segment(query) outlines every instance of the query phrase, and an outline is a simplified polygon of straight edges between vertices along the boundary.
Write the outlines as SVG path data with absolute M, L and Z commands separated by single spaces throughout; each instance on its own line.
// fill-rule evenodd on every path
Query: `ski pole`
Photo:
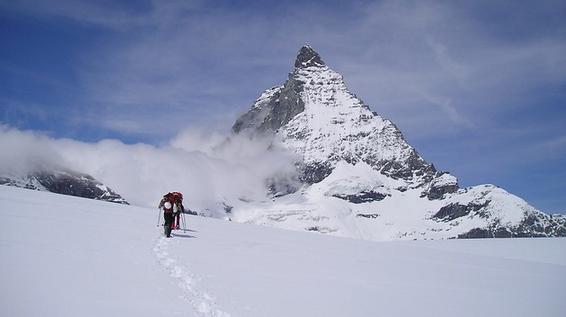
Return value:
M 159 227 L 161 215 L 161 210 L 162 209 L 158 208 L 159 212 L 158 213 L 158 219 L 157 226 L 155 227 Z
M 188 229 L 186 225 L 185 213 L 183 213 L 181 214 L 182 218 L 182 221 L 183 231 L 187 231 Z

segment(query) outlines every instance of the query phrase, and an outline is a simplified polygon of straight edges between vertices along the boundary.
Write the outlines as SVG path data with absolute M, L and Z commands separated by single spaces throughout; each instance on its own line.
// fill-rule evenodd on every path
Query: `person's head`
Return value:
M 165 201 L 164 207 L 167 209 L 171 209 L 172 207 L 172 206 L 171 202 L 167 201 L 166 203 Z

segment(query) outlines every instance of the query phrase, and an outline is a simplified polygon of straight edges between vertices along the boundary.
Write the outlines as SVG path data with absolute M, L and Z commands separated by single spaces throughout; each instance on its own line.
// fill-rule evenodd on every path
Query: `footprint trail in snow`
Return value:
M 168 249 L 169 242 L 166 238 L 162 237 L 157 240 L 156 246 L 153 249 L 161 266 L 168 272 L 170 276 L 178 280 L 178 286 L 183 290 L 184 294 L 183 298 L 189 302 L 190 302 L 193 308 L 198 315 L 204 317 L 232 317 L 229 313 L 222 311 L 216 303 L 214 297 L 200 287 L 199 288 L 198 282 L 199 278 L 185 269 L 181 264 L 170 256 Z

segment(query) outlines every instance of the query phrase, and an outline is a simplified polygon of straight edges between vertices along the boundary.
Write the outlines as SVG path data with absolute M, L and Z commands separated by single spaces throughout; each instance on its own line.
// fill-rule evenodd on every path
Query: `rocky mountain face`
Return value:
M 128 204 L 128 202 L 118 194 L 111 189 L 89 175 L 66 170 L 56 169 L 48 171 L 39 171 L 31 173 L 25 176 L 16 176 L 8 175 L 0 176 L 0 185 L 5 185 L 50 192 L 99 200 L 123 204 Z
M 271 134 L 277 142 L 297 155 L 297 166 L 300 185 L 284 192 L 274 192 L 271 200 L 259 202 L 229 202 L 234 206 L 230 216 L 232 220 L 268 225 L 290 229 L 314 231 L 343 236 L 377 240 L 404 239 L 510 237 L 566 236 L 566 218 L 559 216 L 550 216 L 539 211 L 521 199 L 493 185 L 485 185 L 459 189 L 456 177 L 436 169 L 433 164 L 427 162 L 405 140 L 400 130 L 390 121 L 380 116 L 348 89 L 341 75 L 329 68 L 313 48 L 305 44 L 299 51 L 292 70 L 284 84 L 265 90 L 254 103 L 249 111 L 237 119 L 232 129 L 234 133 L 253 136 Z
M 308 183 L 317 183 L 329 175 L 338 161 L 345 161 L 353 164 L 364 162 L 395 179 L 404 179 L 414 184 L 422 184 L 431 180 L 438 174 L 434 167 L 423 160 L 413 148 L 406 143 L 400 130 L 390 121 L 384 119 L 372 111 L 358 98 L 348 90 L 341 75 L 328 68 L 317 53 L 309 46 L 303 46 L 300 51 L 295 62 L 295 68 L 284 85 L 266 90 L 255 103 L 250 111 L 237 120 L 233 127 L 233 132 L 275 132 L 282 140 L 284 144 L 302 157 L 303 168 L 302 179 Z

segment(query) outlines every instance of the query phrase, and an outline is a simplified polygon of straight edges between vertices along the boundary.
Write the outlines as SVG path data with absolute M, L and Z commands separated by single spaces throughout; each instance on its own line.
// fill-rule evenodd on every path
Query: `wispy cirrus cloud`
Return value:
M 2 7 L 31 15 L 43 16 L 53 18 L 62 18 L 83 24 L 120 30 L 125 30 L 132 27 L 141 26 L 147 23 L 151 20 L 151 6 L 144 5 L 144 2 L 139 2 L 137 6 L 131 6 L 119 1 L 90 1 L 56 0 L 52 1 L 30 0 L 14 0 L 0 5 Z
M 60 1 L 54 6 L 32 6 L 29 1 L 19 1 L 16 7 L 38 13 L 62 17 L 118 30 L 115 34 L 99 42 L 99 50 L 83 53 L 78 61 L 79 80 L 87 93 L 84 102 L 92 104 L 102 127 L 120 128 L 119 124 L 111 125 L 107 122 L 123 122 L 125 132 L 133 132 L 134 119 L 146 126 L 172 115 L 183 120 L 172 120 L 170 134 L 184 125 L 218 121 L 218 127 L 227 126 L 239 112 L 243 111 L 263 89 L 282 82 L 291 67 L 293 55 L 302 43 L 311 42 L 329 64 L 344 74 L 352 89 L 377 111 L 392 119 L 415 138 L 434 136 L 438 131 L 428 129 L 432 125 L 442 124 L 452 131 L 472 129 L 485 120 L 482 115 L 507 110 L 520 102 L 528 90 L 549 83 L 564 81 L 566 46 L 563 36 L 540 29 L 524 31 L 523 38 L 516 39 L 506 34 L 513 25 L 513 17 L 532 9 L 508 3 L 473 5 L 432 1 L 398 2 L 394 1 L 360 2 L 342 7 L 317 3 L 303 5 L 299 11 L 290 4 L 274 6 L 273 11 L 242 6 L 240 10 L 222 6 L 213 7 L 202 1 L 149 2 L 136 6 L 84 1 Z M 485 27 L 486 11 L 495 14 L 504 13 L 506 8 L 517 10 L 506 12 L 509 16 L 491 29 Z M 535 15 L 525 22 L 541 17 L 553 7 L 548 5 L 534 10 Z

